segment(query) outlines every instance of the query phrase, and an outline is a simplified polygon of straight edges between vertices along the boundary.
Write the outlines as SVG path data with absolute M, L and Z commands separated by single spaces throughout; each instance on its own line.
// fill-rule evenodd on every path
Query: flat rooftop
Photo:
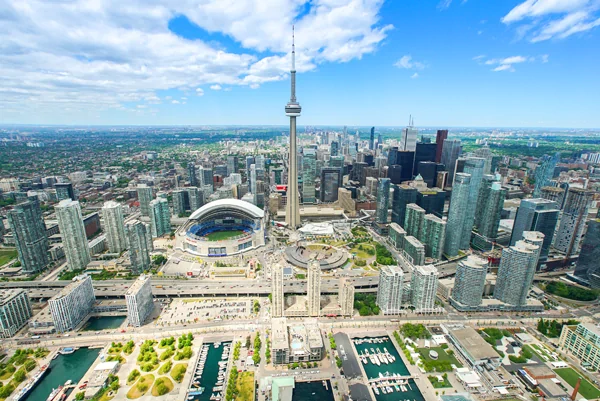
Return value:
M 76 288 L 85 282 L 85 280 L 90 276 L 78 276 L 74 278 L 72 282 L 63 288 L 62 288 L 60 292 L 51 298 L 51 300 L 54 300 L 59 299 L 68 295 Z
M 2 306 L 9 302 L 15 297 L 19 295 L 20 293 L 24 292 L 24 290 L 19 288 L 14 288 L 16 289 L 4 289 L 0 291 L 0 306 Z
M 136 280 L 128 289 L 126 293 L 126 297 L 128 295 L 133 295 L 137 293 L 142 287 L 144 284 L 150 280 L 150 276 L 146 275 L 141 275 Z
M 287 318 L 271 318 L 271 326 L 272 334 L 271 332 L 272 344 L 272 349 L 288 349 Z
M 459 343 L 462 347 L 464 351 L 469 353 L 473 359 L 478 360 L 495 359 L 500 357 L 498 353 L 494 350 L 492 346 L 486 342 L 483 338 L 474 328 L 466 326 L 462 328 L 450 328 L 449 332 Z

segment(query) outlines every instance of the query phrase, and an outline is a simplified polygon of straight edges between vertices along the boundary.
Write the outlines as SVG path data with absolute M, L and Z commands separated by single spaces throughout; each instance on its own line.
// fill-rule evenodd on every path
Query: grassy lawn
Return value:
M 0 252 L 0 266 L 1 266 L 7 263 L 16 258 L 17 258 L 17 253 L 16 249 L 1 249 Z
M 448 361 L 452 364 L 456 365 L 458 367 L 463 367 L 454 356 L 446 353 L 446 350 L 440 347 L 434 347 L 430 348 L 419 348 L 418 351 L 423 359 L 427 361 L 433 361 L 429 356 L 429 351 L 432 350 L 438 352 L 438 361 Z
M 375 257 L 375 254 L 371 255 L 366 252 L 365 249 L 371 249 L 375 250 L 373 246 L 365 243 L 363 243 L 353 247 L 350 251 L 350 253 L 355 254 L 356 257 L 362 259 L 370 259 Z M 359 250 L 359 246 L 362 246 L 363 250 Z
M 536 354 L 541 361 L 557 361 L 557 359 L 552 356 L 551 352 L 544 347 L 536 344 L 530 344 L 530 347 L 534 354 Z
M 127 394 L 127 399 L 136 399 L 142 396 L 151 388 L 154 381 L 154 375 L 150 374 L 146 374 L 148 375 L 141 376 L 135 384 L 130 389 Z
M 428 378 L 433 387 L 437 389 L 440 388 L 451 388 L 452 386 L 450 382 L 448 381 L 447 377 L 444 377 L 444 379 L 442 382 L 438 381 L 438 380 L 437 376 L 428 376 Z
M 187 369 L 187 363 L 179 363 L 174 366 L 171 370 L 170 376 L 176 381 L 180 383 L 183 379 L 185 373 Z
M 158 397 L 166 394 L 172 391 L 174 387 L 174 384 L 170 378 L 166 377 L 159 377 L 155 382 L 151 392 L 152 396 Z M 160 394 L 159 389 L 159 385 L 162 384 L 167 391 Z
M 587 399 L 595 399 L 600 397 L 600 391 L 588 381 L 586 379 L 582 378 L 581 384 L 579 390 L 579 394 Z M 574 387 L 580 375 L 575 371 L 571 368 L 561 368 L 554 371 L 572 387 Z
M 236 397 L 236 401 L 254 401 L 254 394 L 255 396 L 254 387 L 254 372 L 242 372 L 238 377 L 236 385 L 238 390 L 238 394 Z
M 234 237 L 240 235 L 244 233 L 244 231 L 240 230 L 234 230 L 230 231 L 219 231 L 211 233 L 206 236 L 209 241 L 218 241 L 223 240 Z

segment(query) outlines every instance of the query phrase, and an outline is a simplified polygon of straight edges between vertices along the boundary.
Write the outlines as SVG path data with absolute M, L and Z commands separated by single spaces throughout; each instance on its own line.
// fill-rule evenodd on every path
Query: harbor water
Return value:
M 125 316 L 96 316 L 90 318 L 85 324 L 82 329 L 82 331 L 98 331 L 110 329 L 114 329 L 119 328 L 126 318 Z
M 219 362 L 229 360 L 227 359 L 223 360 L 222 357 L 225 346 L 229 345 L 230 351 L 230 356 L 233 351 L 232 342 L 225 342 L 223 343 L 208 343 L 202 345 L 208 345 L 208 351 L 203 371 L 200 375 L 196 375 L 197 366 L 199 359 L 195 361 L 196 365 L 192 364 L 187 369 L 193 369 L 191 386 L 190 391 L 198 390 L 199 389 L 192 384 L 196 381 L 200 382 L 198 386 L 204 388 L 203 394 L 193 396 L 192 401 L 211 401 L 211 396 L 218 393 L 212 389 L 217 386 L 219 367 Z M 221 391 L 225 394 L 225 388 Z M 199 351 L 202 352 L 202 346 Z M 219 345 L 215 348 L 215 344 Z
M 54 389 L 64 384 L 69 378 L 74 383 L 78 383 L 99 355 L 100 349 L 81 348 L 70 354 L 64 355 L 60 355 L 50 363 L 50 371 L 39 383 L 27 397 L 24 401 L 45 401 L 52 391 Z
M 368 379 L 375 379 L 380 377 L 380 373 L 384 375 L 390 375 L 397 374 L 403 376 L 410 376 L 409 371 L 389 337 L 385 336 L 376 338 L 384 341 L 380 342 L 375 342 L 370 343 L 366 342 L 359 344 L 355 342 L 358 338 L 353 339 L 354 345 L 359 355 L 359 363 L 361 363 L 364 369 Z M 375 394 L 377 401 L 397 401 L 401 400 L 420 401 L 425 401 L 414 380 L 410 379 L 406 387 L 406 391 L 397 391 L 392 385 L 393 391 L 385 394 L 381 390 L 379 394 Z M 371 354 L 375 351 L 376 353 L 380 351 L 385 353 L 384 348 L 396 359 L 393 362 L 388 364 L 382 363 L 378 366 L 366 358 L 368 362 L 364 365 L 360 360 L 360 355 L 363 355 L 366 351 Z
M 325 381 L 327 388 L 325 386 L 322 381 L 315 381 L 313 382 L 296 382 L 293 392 L 292 399 L 294 401 L 305 401 L 309 400 L 328 401 L 333 401 L 334 397 L 330 381 Z

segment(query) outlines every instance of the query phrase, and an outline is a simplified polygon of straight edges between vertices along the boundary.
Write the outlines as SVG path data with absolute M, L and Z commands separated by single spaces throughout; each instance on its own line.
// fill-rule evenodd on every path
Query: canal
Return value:
M 326 388 L 322 381 L 315 381 L 313 382 L 296 382 L 293 392 L 292 399 L 294 401 L 305 401 L 310 400 L 329 401 L 333 401 L 334 397 L 330 381 L 325 381 L 327 388 Z
M 115 329 L 121 326 L 126 318 L 125 316 L 95 316 L 90 318 L 85 324 L 81 330 L 82 331 L 100 331 L 110 329 Z
M 366 349 L 370 353 L 381 351 L 385 353 L 384 348 L 395 357 L 394 363 L 385 364 L 383 363 L 379 366 L 370 362 L 367 357 L 367 363 L 358 362 L 362 364 L 368 379 L 378 378 L 380 373 L 385 374 L 389 372 L 390 375 L 397 374 L 404 376 L 410 375 L 409 371 L 389 337 L 377 337 L 384 341 L 380 343 L 376 342 L 370 343 L 354 344 L 359 355 L 364 354 Z M 377 401 L 395 401 L 400 400 L 421 401 L 425 401 L 414 380 L 410 379 L 408 382 L 410 388 L 407 387 L 407 391 L 394 391 L 383 395 L 381 391 L 379 395 L 375 394 Z
M 225 342 L 223 343 L 217 343 L 219 347 L 215 347 L 215 343 L 205 343 L 204 345 L 208 345 L 208 351 L 203 371 L 201 375 L 196 375 L 196 366 L 189 366 L 188 369 L 193 369 L 192 384 L 195 380 L 199 382 L 199 387 L 203 387 L 205 389 L 203 394 L 194 396 L 193 401 L 210 401 L 211 395 L 218 393 L 213 390 L 218 380 L 219 367 L 218 363 L 222 361 L 223 352 L 226 345 L 231 345 L 231 342 Z M 196 390 L 196 387 L 192 386 L 191 390 Z M 202 352 L 202 346 L 199 351 Z M 232 353 L 232 347 L 230 349 Z M 225 392 L 223 389 L 223 395 Z
M 71 354 L 65 355 L 60 355 L 50 363 L 50 371 L 39 383 L 36 387 L 27 397 L 24 401 L 45 401 L 52 391 L 52 390 L 65 383 L 69 379 L 76 383 L 81 379 L 98 356 L 100 349 L 80 348 Z

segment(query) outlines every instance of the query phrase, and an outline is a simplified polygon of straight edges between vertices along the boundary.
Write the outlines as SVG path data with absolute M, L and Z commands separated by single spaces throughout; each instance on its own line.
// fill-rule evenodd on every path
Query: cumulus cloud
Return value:
M 56 1 L 32 0 L 5 0 L 0 7 L 0 77 L 0 106 L 21 112 L 63 110 L 69 107 L 96 111 L 107 109 L 124 110 L 130 102 L 159 104 L 158 91 L 174 89 L 203 95 L 202 85 L 218 85 L 222 87 L 245 86 L 255 87 L 270 82 L 285 79 L 290 68 L 291 25 L 296 24 L 297 69 L 300 73 L 313 70 L 321 63 L 357 60 L 377 49 L 393 27 L 380 23 L 380 11 L 384 0 L 224 0 L 146 1 L 140 0 L 91 2 L 87 0 Z M 183 15 L 206 32 L 223 34 L 239 44 L 234 51 L 221 44 L 183 38 L 169 30 L 169 21 Z
M 419 77 L 419 74 L 415 72 L 411 77 L 411 79 L 415 79 Z
M 538 57 L 523 56 L 519 55 L 496 59 L 489 59 L 485 60 L 486 56 L 480 55 L 472 58 L 476 61 L 481 65 L 494 66 L 491 70 L 497 72 L 504 71 L 515 72 L 516 70 L 514 67 L 515 64 L 528 63 L 526 62 L 532 63 L 538 61 L 544 63 L 548 62 L 549 55 L 545 54 Z
M 203 96 L 204 94 L 204 90 L 201 88 L 197 88 L 196 91 L 197 96 Z
M 600 25 L 600 0 L 526 0 L 509 11 L 501 20 L 504 24 L 513 24 L 517 26 L 516 31 L 518 38 L 526 37 L 532 42 L 539 42 L 555 38 L 563 39 L 580 32 L 588 31 Z
M 406 69 L 416 69 L 421 70 L 425 68 L 425 64 L 421 62 L 415 61 L 411 58 L 413 57 L 409 55 L 405 55 L 399 59 L 394 65 L 395 66 L 399 68 Z
M 216 84 L 215 85 L 211 85 L 210 88 L 211 89 L 217 91 L 221 90 L 223 88 L 220 85 Z
M 176 100 L 172 100 L 171 103 L 174 104 L 180 104 L 180 101 L 175 99 Z

